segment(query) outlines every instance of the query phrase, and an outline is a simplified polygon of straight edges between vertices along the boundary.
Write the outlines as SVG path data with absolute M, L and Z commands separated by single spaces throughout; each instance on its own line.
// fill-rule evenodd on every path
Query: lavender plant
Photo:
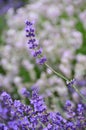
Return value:
M 64 117 L 58 112 L 48 112 L 47 108 L 44 102 L 43 97 L 38 94 L 38 90 L 36 87 L 32 87 L 32 93 L 31 93 L 24 88 L 23 87 L 22 92 L 23 96 L 27 98 L 29 102 L 29 105 L 26 105 L 19 100 L 15 100 L 13 101 L 11 97 L 8 93 L 4 92 L 3 91 L 0 95 L 0 129 L 3 130 L 85 130 L 86 126 L 86 118 L 85 116 L 86 110 L 83 104 L 78 104 L 77 108 L 74 110 L 72 105 L 70 101 L 67 101 L 65 105 L 66 115 L 67 113 L 66 117 Z
M 32 87 L 32 93 L 31 93 L 24 88 L 22 91 L 23 96 L 28 100 L 28 104 L 26 104 L 26 105 L 19 100 L 12 100 L 11 96 L 7 93 L 6 92 L 2 92 L 0 95 L 0 129 L 5 130 L 85 130 L 86 128 L 86 108 L 85 103 L 83 104 L 78 104 L 76 108 L 73 108 L 71 101 L 66 101 L 65 108 L 66 111 L 63 117 L 59 112 L 49 112 L 45 104 L 42 96 L 39 96 L 38 91 L 39 90 L 35 87 Z M 37 63 L 41 65 L 43 65 L 43 64 L 47 67 L 58 76 L 64 80 L 65 80 L 68 88 L 73 87 L 76 91 L 82 98 L 84 101 L 85 99 L 83 96 L 74 85 L 75 79 L 71 80 L 70 80 L 64 76 L 57 72 L 47 64 L 47 60 L 45 56 L 43 54 L 42 47 L 41 49 L 39 45 L 35 35 L 35 30 L 32 22 L 26 21 L 26 37 L 29 38 L 28 41 L 28 46 L 32 56 L 35 57 Z M 6 50 L 7 49 L 10 53 L 10 46 L 7 46 Z M 15 74 L 16 72 L 16 68 L 18 69 L 16 65 L 14 69 Z M 16 82 L 19 83 L 20 83 L 20 79 L 17 79 Z M 13 61 L 13 65 L 15 62 L 15 57 Z M 11 80 L 11 75 L 10 73 L 9 79 Z M 5 63 L 6 63 L 4 60 L 2 61 Z M 11 66 L 7 67 L 10 68 L 10 67 Z M 18 60 L 17 58 L 16 60 Z M 21 88 L 20 89 L 21 91 Z

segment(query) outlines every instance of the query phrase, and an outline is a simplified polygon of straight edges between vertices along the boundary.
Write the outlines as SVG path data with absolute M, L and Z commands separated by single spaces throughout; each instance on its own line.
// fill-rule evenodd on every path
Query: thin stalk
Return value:
M 58 76 L 63 79 L 67 82 L 67 81 L 70 82 L 69 79 L 68 79 L 61 74 L 57 72 L 51 67 L 46 63 L 44 64 L 54 73 Z M 84 97 L 79 91 L 74 84 L 73 87 L 75 90 L 84 101 L 86 102 L 86 99 Z
M 86 103 L 86 99 L 85 98 L 79 91 L 74 84 L 73 87 L 75 90 Z
M 68 79 L 59 73 L 57 72 L 51 67 L 46 63 L 44 64 L 53 72 L 58 76 L 65 80 L 66 81 L 70 81 Z

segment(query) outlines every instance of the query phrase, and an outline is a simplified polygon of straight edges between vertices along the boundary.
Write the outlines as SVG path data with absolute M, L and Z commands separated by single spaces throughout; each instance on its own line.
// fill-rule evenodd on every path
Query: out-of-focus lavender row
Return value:
M 6 13 L 10 8 L 12 8 L 16 9 L 22 6 L 24 6 L 25 3 L 27 3 L 23 0 L 18 0 L 20 1 L 14 0 L 0 0 L 0 15 L 2 15 Z M 26 0 L 26 1 L 27 1 L 28 0 Z

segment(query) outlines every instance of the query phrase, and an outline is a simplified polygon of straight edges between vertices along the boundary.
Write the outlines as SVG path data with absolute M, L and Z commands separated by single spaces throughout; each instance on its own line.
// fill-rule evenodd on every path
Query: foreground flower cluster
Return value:
M 86 118 L 85 116 L 86 110 L 82 104 L 78 104 L 77 109 L 74 111 L 73 112 L 73 107 L 70 101 L 66 101 L 65 110 L 66 108 L 66 118 L 63 118 L 62 115 L 58 112 L 49 112 L 48 113 L 47 108 L 44 102 L 43 97 L 38 94 L 38 89 L 35 87 L 33 87 L 31 93 L 24 88 L 22 90 L 22 95 L 26 98 L 28 99 L 29 105 L 27 105 L 23 104 L 20 100 L 15 100 L 13 101 L 11 97 L 8 93 L 4 92 L 3 91 L 0 95 L 0 130 L 84 130 L 86 127 Z

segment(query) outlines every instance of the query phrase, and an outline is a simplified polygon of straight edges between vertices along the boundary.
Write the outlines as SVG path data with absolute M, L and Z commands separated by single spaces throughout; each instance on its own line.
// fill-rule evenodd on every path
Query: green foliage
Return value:
M 80 49 L 76 51 L 78 52 L 76 53 L 86 54 L 86 31 L 83 26 L 83 25 L 79 19 L 76 25 L 77 30 L 81 32 L 82 34 L 83 39 L 83 43 Z M 76 42 L 76 44 L 77 44 L 77 43 Z
M 5 16 L 5 15 L 1 16 L 0 17 L 0 45 L 3 45 L 4 43 L 2 36 L 3 31 L 6 29 L 7 29 L 6 21 Z
M 31 81 L 30 75 L 22 65 L 20 68 L 19 77 L 20 75 L 23 79 L 23 82 L 27 82 Z

